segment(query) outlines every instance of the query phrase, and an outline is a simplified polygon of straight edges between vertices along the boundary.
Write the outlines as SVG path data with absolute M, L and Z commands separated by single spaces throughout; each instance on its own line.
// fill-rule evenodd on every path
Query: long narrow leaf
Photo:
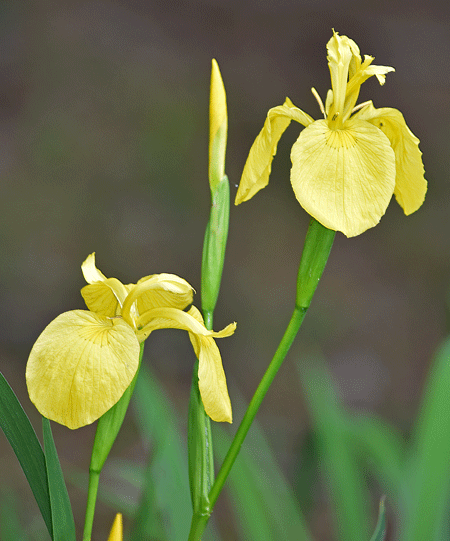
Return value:
M 349 445 L 357 452 L 366 469 L 372 472 L 383 488 L 383 491 L 388 492 L 390 501 L 397 501 L 400 496 L 400 492 L 403 479 L 403 470 L 406 453 L 406 444 L 397 428 L 374 415 L 347 415 L 343 417 L 345 430 Z
M 16 455 L 27 479 L 50 535 L 52 537 L 52 526 L 50 500 L 47 479 L 44 453 L 34 430 L 28 418 L 16 396 L 1 372 L 0 374 L 0 425 Z
M 315 359 L 313 363 L 300 367 L 301 382 L 308 402 L 319 447 L 322 454 L 331 502 L 334 508 L 336 529 L 340 540 L 345 541 L 358 541 L 369 538 L 369 521 L 370 514 L 369 497 L 362 473 L 345 436 L 345 425 L 344 416 L 333 388 L 333 383 L 325 367 L 319 359 Z
M 254 422 L 250 431 L 230 474 L 226 487 L 231 496 L 234 511 L 239 519 L 239 525 L 242 539 L 257 539 L 258 541 L 278 539 L 285 541 L 311 541 L 311 537 L 293 491 L 280 469 L 258 423 Z M 222 427 L 216 426 L 214 431 L 216 446 L 219 455 L 222 460 L 232 440 Z
M 385 501 L 384 497 L 380 500 L 379 510 L 379 514 L 378 519 L 373 536 L 372 535 L 371 541 L 384 541 L 386 533 L 386 518 L 385 505 Z
M 447 339 L 437 353 L 424 392 L 423 402 L 413 437 L 412 450 L 409 465 L 409 477 L 405 490 L 409 496 L 406 507 L 406 514 L 402 521 L 403 529 L 400 537 L 401 541 L 433 541 L 439 538 L 447 512 L 446 505 L 448 501 L 450 485 L 450 465 L 449 460 L 450 438 L 450 339 Z
M 146 369 L 142 366 L 133 397 L 136 415 L 142 432 L 147 441 L 151 442 L 153 447 L 151 465 L 147 472 L 150 477 L 147 477 L 147 492 L 154 491 L 159 504 L 159 509 L 147 508 L 147 514 L 152 516 L 156 522 L 163 514 L 165 534 L 168 540 L 187 539 L 191 517 L 190 498 L 187 464 L 187 453 L 181 442 L 180 434 L 177 428 L 171 406 L 155 380 Z M 144 500 L 149 501 L 154 498 L 148 494 L 144 494 Z M 146 516 L 142 512 L 138 512 L 138 517 Z M 142 530 L 139 526 L 136 531 Z
M 43 429 L 44 449 L 49 490 L 52 514 L 53 534 L 53 541 L 76 541 L 75 528 L 74 520 L 69 498 L 63 476 L 59 460 L 51 431 L 50 421 L 43 417 Z

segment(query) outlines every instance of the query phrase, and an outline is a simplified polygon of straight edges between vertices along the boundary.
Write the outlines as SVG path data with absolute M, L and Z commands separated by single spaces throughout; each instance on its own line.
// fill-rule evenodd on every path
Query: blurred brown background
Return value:
M 407 219 L 394 200 L 378 226 L 353 240 L 338 234 L 328 265 L 301 333 L 262 407 L 259 418 L 289 479 L 295 484 L 302 466 L 299 453 L 307 433 L 308 420 L 294 364 L 310 351 L 322 351 L 349 408 L 377 412 L 409 434 L 432 353 L 448 331 L 447 305 L 450 283 L 449 82 L 450 12 L 438 2 L 283 0 L 238 2 L 233 0 L 153 1 L 36 1 L 0 3 L 0 366 L 40 433 L 39 416 L 25 394 L 24 371 L 29 349 L 46 324 L 62 311 L 84 307 L 79 291 L 84 284 L 80 266 L 87 255 L 96 250 L 98 267 L 106 274 L 130 283 L 149 273 L 170 272 L 186 278 L 199 293 L 202 239 L 209 211 L 207 176 L 208 97 L 211 57 L 218 59 L 228 96 L 229 138 L 226 167 L 234 198 L 247 153 L 270 108 L 282 103 L 285 97 L 317 119 L 321 113 L 309 89 L 314 86 L 324 100 L 330 83 L 325 47 L 333 28 L 357 41 L 362 54 L 375 55 L 375 63 L 397 68 L 381 88 L 373 77 L 362 88 L 360 102 L 372 98 L 376 107 L 390 106 L 401 109 L 412 131 L 420 138 L 429 188 L 424 206 Z M 296 202 L 289 183 L 290 148 L 300 132 L 294 122 L 280 143 L 269 186 L 249 202 L 231 209 L 230 233 L 221 297 L 216 311 L 215 329 L 237 320 L 237 334 L 219 343 L 231 391 L 236 386 L 249 400 L 275 349 L 293 309 L 296 273 L 309 218 Z M 165 331 L 153 334 L 146 347 L 146 359 L 175 401 L 183 423 L 186 414 L 193 357 L 185 332 Z M 54 433 L 63 464 L 87 469 L 93 427 L 74 432 L 56 426 Z M 4 436 L 0 435 L 1 484 L 15 488 L 24 502 L 33 499 Z M 320 493 L 308 518 L 318 541 L 331 539 L 326 517 L 326 497 Z M 131 417 L 125 429 L 129 434 L 113 448 L 116 455 L 141 458 L 142 447 Z M 83 519 L 85 493 L 70 489 L 77 517 Z M 99 505 L 98 539 L 102 539 L 102 520 L 112 520 L 112 510 Z M 27 522 L 36 511 L 31 502 L 22 519 Z

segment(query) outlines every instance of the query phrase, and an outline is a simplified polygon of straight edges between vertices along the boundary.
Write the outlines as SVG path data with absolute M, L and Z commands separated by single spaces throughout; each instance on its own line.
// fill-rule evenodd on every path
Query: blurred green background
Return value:
M 202 240 L 209 212 L 210 195 L 207 182 L 208 108 L 211 57 L 217 58 L 228 95 L 229 137 L 226 168 L 234 198 L 248 150 L 263 124 L 268 109 L 290 97 L 294 103 L 317 119 L 321 114 L 310 89 L 313 85 L 324 99 L 330 83 L 325 47 L 333 29 L 354 39 L 363 54 L 375 55 L 375 63 L 396 68 L 381 88 L 374 78 L 362 86 L 360 101 L 373 99 L 375 106 L 400 108 L 410 128 L 420 138 L 429 190 L 424 205 L 418 212 L 406 218 L 394 200 L 378 226 L 353 240 L 338 234 L 324 275 L 301 332 L 261 408 L 259 420 L 280 465 L 297 494 L 317 541 L 334 540 L 323 478 L 314 473 L 309 419 L 295 366 L 304 356 L 323 355 L 344 403 L 352 412 L 376 412 L 398 427 L 407 438 L 417 411 L 422 387 L 433 352 L 449 330 L 448 303 L 450 282 L 450 208 L 449 157 L 450 95 L 448 57 L 450 50 L 450 9 L 437 2 L 399 1 L 331 2 L 308 0 L 250 1 L 218 0 L 166 1 L 35 1 L 1 2 L 0 8 L 0 366 L 40 434 L 40 417 L 27 397 L 23 373 L 30 348 L 47 323 L 63 311 L 84 307 L 79 291 L 84 283 L 79 265 L 93 251 L 103 273 L 129 283 L 151 273 L 168 272 L 183 276 L 199 292 Z M 242 395 L 248 401 L 275 350 L 293 309 L 297 267 L 309 218 L 296 201 L 289 183 L 290 148 L 300 132 L 294 122 L 279 144 L 269 186 L 249 202 L 231 209 L 229 241 L 221 294 L 215 317 L 216 330 L 235 320 L 239 322 L 234 337 L 219 342 L 232 398 Z M 186 332 L 160 330 L 147 341 L 145 358 L 176 408 L 182 428 L 186 421 L 193 356 Z M 40 519 L 24 477 L 5 438 L 0 433 L 1 485 L 17 492 L 25 525 Z M 93 426 L 73 432 L 55 425 L 54 434 L 63 466 L 69 471 L 88 468 Z M 144 464 L 146 446 L 131 414 L 112 453 Z M 113 514 L 110 506 L 98 505 L 97 539 L 106 538 Z M 69 485 L 77 521 L 82 524 L 86 492 Z M 228 524 L 226 498 L 219 500 L 218 523 Z M 231 525 L 222 528 L 224 539 L 238 539 Z M 312 490 L 305 494 L 305 472 L 313 472 Z M 132 501 L 138 494 L 119 486 Z M 379 492 L 374 488 L 374 513 Z

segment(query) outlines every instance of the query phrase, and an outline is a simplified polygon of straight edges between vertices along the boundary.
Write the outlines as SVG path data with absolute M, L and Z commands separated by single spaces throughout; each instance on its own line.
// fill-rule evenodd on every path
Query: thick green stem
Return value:
M 117 403 L 98 420 L 97 428 L 92 451 L 89 473 L 89 482 L 83 541 L 90 541 L 92 532 L 99 481 L 101 471 L 121 427 L 134 389 L 142 359 L 144 348 L 144 342 L 142 342 L 140 348 L 139 367 L 131 383 Z
M 251 425 L 268 390 L 275 376 L 282 364 L 299 330 L 316 288 L 324 270 L 335 236 L 335 232 L 327 229 L 312 218 L 306 237 L 298 274 L 296 304 L 287 328 L 272 360 L 256 390 L 238 429 L 209 495 L 209 513 L 199 516 L 194 515 L 189 537 L 189 541 L 199 541 L 208 521 L 214 506 Z

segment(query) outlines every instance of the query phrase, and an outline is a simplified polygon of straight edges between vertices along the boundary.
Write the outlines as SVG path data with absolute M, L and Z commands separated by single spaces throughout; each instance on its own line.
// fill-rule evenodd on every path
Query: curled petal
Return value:
M 153 330 L 165 328 L 176 328 L 185 330 L 189 332 L 190 339 L 199 362 L 199 369 L 198 373 L 200 394 L 207 414 L 216 422 L 232 422 L 231 405 L 227 388 L 225 375 L 223 370 L 221 356 L 213 337 L 223 337 L 232 335 L 236 327 L 235 323 L 229 325 L 221 331 L 215 332 L 206 329 L 200 313 L 197 308 L 191 307 L 188 313 L 172 308 L 162 308 L 151 310 L 142 315 L 139 322 L 144 327 L 138 332 L 138 336 L 141 341 L 147 337 Z
M 193 306 L 188 313 L 174 308 L 169 308 L 163 307 L 150 310 L 146 312 L 139 318 L 138 323 L 139 328 L 137 335 L 141 341 L 147 338 L 149 334 L 155 330 L 166 328 L 175 328 L 188 331 L 200 336 L 208 336 L 221 338 L 232 335 L 236 327 L 236 323 L 229 324 L 227 327 L 217 332 L 206 329 L 202 319 L 201 322 L 193 316 Z
M 277 149 L 277 145 L 282 135 L 289 125 L 291 120 L 295 120 L 306 127 L 314 121 L 311 117 L 293 105 L 291 101 L 287 98 L 284 104 L 269 110 L 264 126 L 251 147 L 244 169 L 235 201 L 236 205 L 248 200 L 252 198 L 258 191 L 267 186 L 271 169 L 272 161 Z
M 126 302 L 126 305 L 136 301 L 139 314 L 142 314 L 148 310 L 160 307 L 169 307 L 184 310 L 193 300 L 193 288 L 188 282 L 177 275 L 163 273 L 145 277 L 139 280 Z
M 394 195 L 397 201 L 403 209 L 406 215 L 413 213 L 422 205 L 427 189 L 427 182 L 424 177 L 424 169 L 422 159 L 422 154 L 419 148 L 419 140 L 408 127 L 401 112 L 392 108 L 384 108 L 376 109 L 371 102 L 367 107 L 355 114 L 355 118 L 363 119 L 377 127 L 387 136 L 395 153 L 396 175 Z
M 76 310 L 61 314 L 46 327 L 34 345 L 29 357 L 26 370 L 26 379 L 30 398 L 42 415 L 50 419 L 73 429 L 92 423 L 112 407 L 120 398 L 132 380 L 138 368 L 140 347 L 137 339 L 131 327 L 119 318 L 110 319 L 88 311 Z
M 122 306 L 128 292 L 134 285 L 125 286 L 115 278 L 107 278 L 95 267 L 95 253 L 91 253 L 83 263 L 81 267 L 84 276 L 89 285 L 84 287 L 81 291 L 83 297 L 89 310 L 109 317 L 113 317 L 120 312 L 118 306 Z
M 345 123 L 345 129 L 329 130 L 326 120 L 318 120 L 303 130 L 292 149 L 291 156 L 292 162 L 291 181 L 296 197 L 303 208 L 324 226 L 332 230 L 341 231 L 348 237 L 355 236 L 376 225 L 385 212 L 394 191 L 395 181 L 395 156 L 388 139 L 379 129 L 365 121 L 351 119 Z

